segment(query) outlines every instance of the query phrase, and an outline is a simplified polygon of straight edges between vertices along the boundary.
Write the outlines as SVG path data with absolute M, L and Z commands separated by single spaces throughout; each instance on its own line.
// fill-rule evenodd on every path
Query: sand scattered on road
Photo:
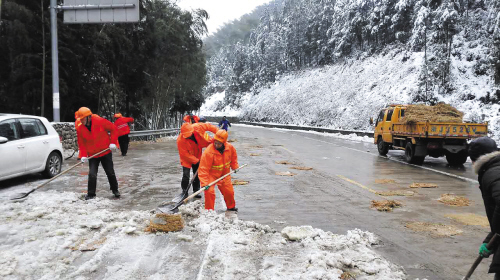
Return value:
M 182 230 L 184 227 L 184 222 L 180 214 L 173 214 L 157 213 L 154 218 L 150 220 L 150 224 L 144 231 L 153 233 L 157 232 L 173 232 Z
M 396 184 L 396 181 L 392 179 L 376 179 L 375 182 L 377 184 Z
M 250 182 L 248 181 L 240 180 L 234 179 L 233 181 L 232 179 L 232 184 L 235 185 L 246 185 Z
M 433 183 L 414 183 L 409 186 L 411 188 L 438 188 L 438 185 Z
M 237 139 L 230 139 L 228 140 L 226 141 L 230 143 L 237 142 Z
M 297 174 L 287 171 L 283 171 L 285 172 L 277 172 L 274 174 L 281 176 L 293 176 L 297 175 Z
M 391 191 L 386 191 L 376 192 L 377 195 L 386 196 L 411 196 L 415 195 L 416 192 L 412 191 L 404 190 L 389 190 Z
M 468 198 L 451 194 L 442 194 L 438 201 L 443 203 L 447 205 L 454 206 L 468 206 L 470 205 L 470 201 Z
M 377 201 L 373 200 L 372 199 L 370 208 L 374 208 L 380 211 L 390 212 L 391 211 L 395 208 L 401 207 L 402 205 L 402 203 L 394 200 L 385 200 Z
M 475 225 L 484 227 L 488 228 L 489 226 L 489 222 L 486 216 L 483 216 L 471 213 L 466 213 L 464 214 L 451 214 L 445 216 L 449 218 L 450 218 L 460 223 L 467 225 Z
M 260 149 L 264 147 L 260 145 L 255 145 L 253 146 L 248 147 L 251 148 L 255 148 Z
M 294 163 L 287 161 L 276 161 L 277 164 L 288 165 L 293 165 Z
M 290 169 L 301 170 L 310 170 L 314 169 L 310 167 L 294 166 L 292 167 L 290 167 Z
M 250 156 L 260 156 L 260 154 L 256 153 L 250 153 Z
M 448 237 L 456 235 L 461 234 L 463 231 L 456 227 L 452 225 L 437 224 L 433 223 L 419 222 L 410 222 L 412 223 L 407 223 L 405 226 L 410 229 L 417 232 L 427 232 L 434 236 L 439 237 Z

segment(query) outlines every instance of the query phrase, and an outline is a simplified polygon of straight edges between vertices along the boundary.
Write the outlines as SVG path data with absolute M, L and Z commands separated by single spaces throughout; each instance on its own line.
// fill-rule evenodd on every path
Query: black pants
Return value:
M 185 167 L 183 167 L 183 175 L 181 183 L 181 186 L 183 191 L 186 190 L 189 184 L 190 176 L 190 170 L 192 169 Z M 193 192 L 195 192 L 199 190 L 200 188 L 200 182 L 198 176 L 198 174 L 194 179 L 192 186 L 193 186 Z M 199 165 L 200 164 L 195 164 L 197 165 L 192 165 L 193 174 L 195 174 L 198 169 Z
M 118 140 L 120 147 L 121 153 L 124 157 L 127 153 L 129 144 L 129 135 L 127 134 L 119 137 L 118 136 Z
M 99 164 L 100 162 L 108 178 L 111 190 L 118 190 L 118 184 L 113 166 L 112 153 L 109 153 L 104 156 L 96 158 L 89 159 L 89 168 L 88 191 L 88 195 L 95 195 L 96 192 L 97 176 Z

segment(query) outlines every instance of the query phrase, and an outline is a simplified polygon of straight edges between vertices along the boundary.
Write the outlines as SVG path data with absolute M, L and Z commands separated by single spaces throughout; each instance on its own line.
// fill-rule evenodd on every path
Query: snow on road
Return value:
M 187 225 L 181 232 L 152 234 L 143 232 L 153 214 L 148 211 L 123 210 L 119 200 L 100 198 L 89 201 L 82 200 L 82 195 L 70 192 L 40 191 L 19 202 L 4 200 L 0 207 L 0 278 L 5 279 L 190 279 L 194 276 L 198 279 L 339 279 L 343 273 L 349 273 L 359 279 L 406 279 L 403 268 L 390 263 L 375 252 L 371 246 L 378 243 L 374 234 L 356 229 L 348 231 L 346 235 L 338 235 L 310 227 L 288 227 L 278 232 L 268 226 L 249 221 L 244 221 L 211 211 L 204 211 L 202 201 L 196 201 L 180 208 Z

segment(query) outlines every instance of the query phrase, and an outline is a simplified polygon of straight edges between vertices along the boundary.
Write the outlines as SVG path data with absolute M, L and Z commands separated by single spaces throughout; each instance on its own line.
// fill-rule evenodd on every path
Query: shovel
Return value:
M 475 270 L 482 260 L 483 258 L 482 256 L 478 256 L 470 269 L 467 274 L 463 279 L 464 280 L 469 280 L 471 276 Z M 499 235 L 495 233 L 486 246 L 488 250 L 491 250 L 498 236 Z
M 197 177 L 198 171 L 199 170 L 197 170 L 190 181 L 187 187 L 183 191 L 180 195 L 176 196 L 173 200 L 172 198 L 172 202 L 177 203 L 178 203 L 188 196 L 188 192 L 196 177 Z
M 238 168 L 222 176 L 208 185 L 202 188 L 188 197 L 181 201 L 175 205 L 170 207 L 171 208 L 158 208 L 158 210 L 164 213 L 172 213 L 176 211 L 180 206 L 186 203 L 195 196 L 202 192 L 202 191 L 207 190 L 218 182 L 225 178 L 231 174 L 236 172 L 246 166 L 248 165 L 246 163 Z
M 38 189 L 46 185 L 54 180 L 59 177 L 73 169 L 78 166 L 83 164 L 83 162 L 80 162 L 72 166 L 66 170 L 60 173 L 49 180 L 36 187 L 30 191 L 26 193 L 22 193 L 18 196 L 10 199 L 13 200 L 18 200 L 26 197 Z M 101 151 L 95 154 L 90 157 L 87 158 L 90 159 L 91 159 L 109 150 L 109 148 L 106 149 Z

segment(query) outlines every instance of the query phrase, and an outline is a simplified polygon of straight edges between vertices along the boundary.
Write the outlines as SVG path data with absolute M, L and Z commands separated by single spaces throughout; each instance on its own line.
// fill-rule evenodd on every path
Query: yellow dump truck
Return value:
M 390 149 L 404 150 L 407 162 L 415 164 L 422 164 L 427 155 L 437 158 L 445 155 L 449 164 L 454 166 L 461 165 L 466 162 L 468 154 L 468 141 L 474 138 L 486 136 L 488 131 L 487 124 L 455 122 L 405 122 L 404 120 L 406 105 L 391 105 L 387 108 L 381 110 L 375 123 L 374 142 L 377 146 L 380 155 L 386 155 Z

